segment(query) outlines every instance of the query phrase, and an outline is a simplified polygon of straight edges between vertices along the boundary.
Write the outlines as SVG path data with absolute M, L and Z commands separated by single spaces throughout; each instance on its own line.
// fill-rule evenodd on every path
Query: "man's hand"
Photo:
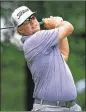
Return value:
M 63 20 L 61 17 L 56 17 L 50 16 L 50 18 L 46 18 L 41 20 L 44 22 L 44 28 L 48 29 L 52 29 L 58 27 L 62 24 Z

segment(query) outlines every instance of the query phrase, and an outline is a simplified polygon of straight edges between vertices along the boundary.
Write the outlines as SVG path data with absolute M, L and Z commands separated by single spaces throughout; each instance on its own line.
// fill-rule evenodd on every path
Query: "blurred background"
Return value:
M 70 55 L 69 57 L 68 64 L 70 68 L 74 78 L 77 89 L 78 95 L 76 101 L 82 108 L 84 112 L 86 110 L 85 105 L 85 81 L 85 40 L 86 36 L 85 25 L 85 2 L 83 1 L 20 1 L 22 2 L 18 1 L 13 0 L 15 1 L 2 1 L 1 4 L 1 12 L 0 10 L 1 15 L 0 20 L 1 18 L 1 28 L 13 25 L 10 18 L 13 11 L 18 7 L 24 5 L 28 7 L 33 11 L 37 11 L 37 15 L 36 15 L 39 21 L 43 18 L 51 16 L 61 16 L 63 19 L 68 21 L 73 24 L 74 28 L 74 31 L 72 35 L 70 36 L 69 37 Z M 25 96 L 26 84 L 25 86 L 26 77 L 25 77 L 27 73 L 26 74 L 25 69 L 26 64 L 25 62 L 23 53 L 22 48 L 22 44 L 20 40 L 21 36 L 15 32 L 15 29 L 3 29 L 5 30 L 0 30 L 1 34 L 0 45 L 1 43 L 1 110 L 4 111 L 21 111 L 26 110 L 25 107 L 26 103 L 25 102 Z

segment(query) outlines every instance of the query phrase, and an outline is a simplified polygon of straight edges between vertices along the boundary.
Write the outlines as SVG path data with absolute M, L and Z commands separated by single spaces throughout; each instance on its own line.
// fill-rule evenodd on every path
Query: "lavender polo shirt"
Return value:
M 39 99 L 55 101 L 58 100 L 62 100 L 66 101 L 73 100 L 76 98 L 77 94 L 76 89 L 72 75 L 70 70 L 67 64 L 62 57 L 60 51 L 58 47 L 58 32 L 59 32 L 58 28 L 54 28 L 56 29 L 48 30 L 43 30 L 39 31 L 32 35 L 28 36 L 26 36 L 22 37 L 21 41 L 24 43 L 23 47 L 25 58 L 27 62 L 28 67 L 30 70 L 31 71 L 33 80 L 34 80 L 35 86 L 33 97 Z

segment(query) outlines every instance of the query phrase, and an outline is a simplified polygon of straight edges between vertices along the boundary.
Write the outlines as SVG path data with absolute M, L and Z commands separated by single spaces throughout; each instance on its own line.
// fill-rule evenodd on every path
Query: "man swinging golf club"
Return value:
M 35 85 L 33 96 L 35 100 L 34 101 L 33 107 L 32 111 L 81 111 L 81 107 L 77 104 L 75 102 L 76 96 L 77 98 L 77 93 L 72 74 L 66 62 L 68 62 L 67 61 L 69 54 L 69 49 L 67 37 L 68 36 L 72 33 L 74 29 L 72 24 L 67 21 L 65 21 L 60 17 L 55 17 L 51 16 L 48 18 L 46 18 L 42 19 L 42 20 L 44 24 L 44 28 L 46 28 L 46 30 L 40 30 L 40 25 L 35 15 L 33 14 L 36 12 L 32 12 L 29 8 L 25 6 L 22 6 L 18 8 L 14 10 L 14 11 L 12 14 L 12 19 L 15 26 L 19 34 L 23 35 L 22 36 L 21 40 L 23 44 L 23 49 L 25 58 L 27 62 L 28 68 L 30 69 Z

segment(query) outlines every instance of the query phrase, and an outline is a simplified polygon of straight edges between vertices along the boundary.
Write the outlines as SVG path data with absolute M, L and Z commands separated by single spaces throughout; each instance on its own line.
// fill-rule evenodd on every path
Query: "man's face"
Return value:
M 18 32 L 19 32 L 23 35 L 30 35 L 40 30 L 40 25 L 35 16 L 33 15 L 30 17 L 26 19 L 28 20 L 25 20 L 23 24 L 18 27 Z

